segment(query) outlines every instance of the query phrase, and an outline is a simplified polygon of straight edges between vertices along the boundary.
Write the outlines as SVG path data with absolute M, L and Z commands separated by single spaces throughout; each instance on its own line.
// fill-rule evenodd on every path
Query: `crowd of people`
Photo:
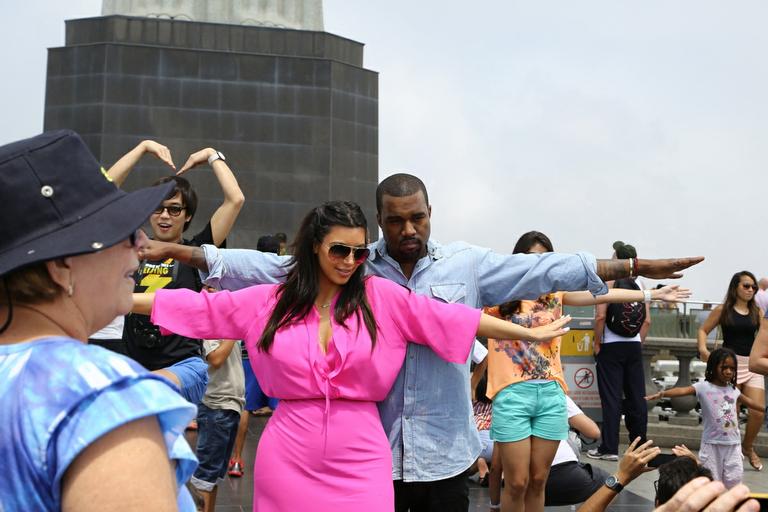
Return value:
M 358 204 L 336 199 L 310 209 L 289 249 L 285 235 L 262 237 L 256 250 L 226 248 L 226 240 L 246 199 L 224 155 L 210 146 L 192 154 L 177 172 L 169 149 L 153 141 L 144 141 L 104 171 L 75 133 L 58 130 L 0 147 L 0 207 L 4 220 L 0 242 L 0 405 L 2 409 L 0 451 L 10 477 L 0 482 L 1 510 L 215 510 L 217 486 L 225 476 L 253 471 L 255 511 L 467 511 L 469 506 L 469 473 L 477 469 L 490 488 L 490 510 L 541 511 L 547 504 L 577 504 L 586 512 L 602 510 L 660 454 L 646 434 L 647 412 L 644 393 L 640 342 L 647 336 L 650 301 L 683 301 L 691 292 L 674 285 L 647 291 L 635 278 L 672 279 L 704 258 L 641 259 L 632 245 L 616 242 L 612 259 L 597 259 L 589 253 L 559 254 L 543 232 L 523 234 L 511 255 L 462 242 L 440 243 L 431 238 L 431 208 L 426 187 L 416 176 L 400 173 L 385 178 L 376 189 L 376 221 L 384 236 L 371 243 L 368 222 Z M 726 301 L 702 326 L 698 347 L 707 364 L 706 380 L 691 387 L 660 391 L 665 396 L 697 395 L 702 405 L 704 432 L 699 458 L 680 446 L 677 459 L 659 468 L 657 510 L 758 510 L 732 461 L 744 454 L 757 471 L 763 467 L 752 446 L 764 418 L 764 395 L 755 391 L 768 369 L 768 324 L 756 304 L 757 280 L 744 271 L 733 278 Z M 604 419 L 601 430 L 570 400 L 560 358 L 560 338 L 569 328 L 565 305 L 597 305 L 595 351 Z M 213 171 L 225 198 L 202 230 L 190 239 L 183 237 L 196 212 L 197 197 L 183 174 L 205 164 Z M 149 187 L 128 194 L 118 188 L 145 153 L 155 156 L 174 173 Z M 259 441 L 253 468 L 244 468 L 241 454 L 250 411 L 272 414 Z M 619 461 L 611 475 L 582 462 L 572 429 L 601 443 L 588 457 Z M 623 413 L 633 442 L 619 460 L 618 424 Z M 737 402 L 751 408 L 746 438 L 740 442 Z M 707 332 L 720 325 L 725 347 L 708 352 Z M 182 434 L 196 419 L 196 457 Z M 148 220 L 151 239 L 139 228 Z M 478 364 L 471 378 L 471 353 Z M 488 339 L 485 350 L 475 337 Z

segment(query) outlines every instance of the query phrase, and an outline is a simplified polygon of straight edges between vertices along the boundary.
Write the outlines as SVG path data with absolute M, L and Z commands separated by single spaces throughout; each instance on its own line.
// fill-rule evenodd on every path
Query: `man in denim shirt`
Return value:
M 430 239 L 430 208 L 427 192 L 421 180 L 409 174 L 396 174 L 385 179 L 377 188 L 377 220 L 385 236 L 370 246 L 368 272 L 394 281 L 416 292 L 447 302 L 459 302 L 475 307 L 494 305 L 516 299 L 531 299 L 552 291 L 589 290 L 596 294 L 607 292 L 604 281 L 630 275 L 630 263 L 625 260 L 597 260 L 590 254 L 503 255 L 462 242 L 443 245 Z M 479 455 L 481 447 L 473 418 L 469 385 L 469 364 L 454 364 L 443 361 L 427 347 L 410 344 L 401 370 L 388 396 L 379 406 L 382 422 L 392 448 L 396 511 L 467 511 L 469 503 L 466 471 Z M 174 256 L 208 272 L 206 283 L 228 289 L 236 289 L 255 284 L 280 282 L 288 258 L 249 250 L 180 247 L 170 248 L 150 247 L 159 254 Z M 647 277 L 658 278 L 677 277 L 676 272 L 699 262 L 700 258 L 674 260 L 637 260 L 636 271 Z

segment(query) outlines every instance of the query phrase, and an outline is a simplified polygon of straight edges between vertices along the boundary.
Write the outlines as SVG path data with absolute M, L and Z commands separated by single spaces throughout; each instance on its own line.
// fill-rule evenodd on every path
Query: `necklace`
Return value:
M 325 303 L 327 304 L 322 304 L 320 305 L 316 304 L 316 306 L 320 309 L 327 309 L 332 304 L 330 303 Z

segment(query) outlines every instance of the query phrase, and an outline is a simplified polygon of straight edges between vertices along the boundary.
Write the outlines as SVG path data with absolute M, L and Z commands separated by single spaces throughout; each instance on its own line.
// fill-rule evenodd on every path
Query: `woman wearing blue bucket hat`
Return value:
M 123 356 L 84 343 L 90 334 L 131 308 L 132 276 L 138 265 L 136 250 L 147 237 L 138 229 L 168 193 L 170 184 L 125 193 L 109 182 L 79 136 L 67 130 L 47 133 L 0 147 L 0 381 L 0 458 L 3 462 L 5 478 L 0 479 L 0 510 L 158 510 L 195 509 L 184 485 L 197 463 L 181 433 L 196 411 L 174 391 L 171 384 Z

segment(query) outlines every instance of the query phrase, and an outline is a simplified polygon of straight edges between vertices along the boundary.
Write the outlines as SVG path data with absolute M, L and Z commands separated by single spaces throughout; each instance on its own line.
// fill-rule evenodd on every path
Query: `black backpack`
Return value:
M 630 338 L 634 337 L 639 333 L 647 315 L 645 302 L 641 301 L 640 302 L 624 303 L 613 303 L 608 305 L 606 317 L 606 325 L 611 331 L 620 336 Z M 614 281 L 614 288 L 641 290 L 634 280 L 635 279 L 625 278 Z

